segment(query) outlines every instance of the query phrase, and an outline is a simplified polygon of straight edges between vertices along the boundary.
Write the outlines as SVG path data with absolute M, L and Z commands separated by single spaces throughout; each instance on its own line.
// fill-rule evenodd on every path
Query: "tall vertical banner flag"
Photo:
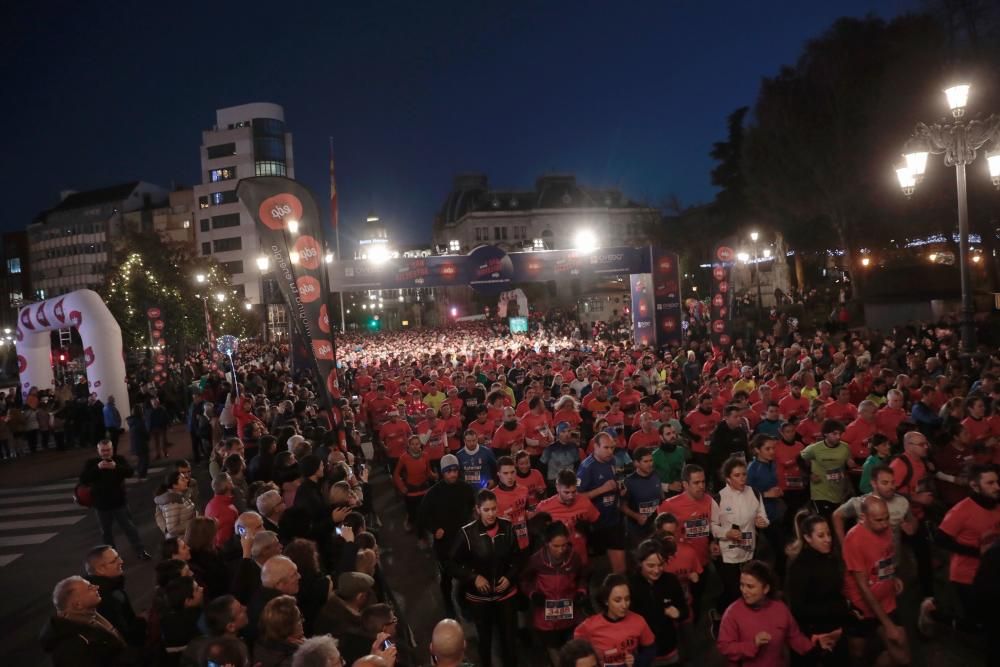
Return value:
M 157 385 L 163 384 L 167 380 L 166 369 L 167 358 L 165 353 L 167 342 L 164 336 L 165 323 L 162 317 L 162 311 L 157 305 L 147 308 L 147 316 L 150 335 L 150 347 L 155 349 L 153 371 L 153 378 Z
M 659 347 L 678 345 L 681 343 L 681 321 L 682 313 L 679 266 L 679 258 L 677 254 L 654 245 L 650 247 L 651 256 L 650 261 L 655 309 L 654 325 L 656 333 L 655 338 Z
M 647 273 L 629 274 L 631 301 L 631 313 L 633 325 L 634 341 L 636 345 L 656 345 L 656 331 L 654 325 L 653 287 L 651 274 Z
M 262 244 L 284 298 L 289 307 L 293 333 L 301 337 L 311 354 L 316 374 L 318 389 L 327 408 L 332 406 L 331 397 L 337 382 L 334 342 L 329 325 L 327 303 L 329 280 L 323 256 L 322 225 L 314 197 L 304 186 L 288 178 L 267 176 L 242 179 L 237 186 L 237 196 L 256 221 Z
M 718 351 L 728 351 L 732 343 L 732 328 L 731 324 L 732 306 L 732 270 L 736 261 L 735 240 L 730 236 L 718 242 L 713 250 L 712 263 L 712 277 L 710 331 L 713 347 Z

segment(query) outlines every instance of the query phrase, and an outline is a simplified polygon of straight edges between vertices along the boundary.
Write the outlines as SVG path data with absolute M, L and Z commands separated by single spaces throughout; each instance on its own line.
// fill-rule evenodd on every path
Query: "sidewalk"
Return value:
M 0 488 L 25 486 L 74 477 L 78 476 L 86 460 L 96 456 L 96 442 L 94 447 L 83 449 L 76 448 L 63 451 L 50 449 L 10 461 L 0 462 Z M 185 426 L 175 425 L 168 430 L 167 439 L 171 444 L 169 459 L 188 458 L 191 454 L 191 442 Z M 123 455 L 134 465 L 136 460 L 129 450 L 128 432 L 122 434 L 119 444 L 119 454 Z

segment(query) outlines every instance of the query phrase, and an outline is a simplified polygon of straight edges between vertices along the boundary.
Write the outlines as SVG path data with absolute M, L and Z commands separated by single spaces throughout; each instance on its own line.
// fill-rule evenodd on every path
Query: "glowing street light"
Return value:
M 769 248 L 764 248 L 763 251 L 763 255 L 765 259 L 767 259 L 771 258 L 772 252 L 773 251 Z
M 737 260 L 741 263 L 745 264 L 749 263 L 750 259 L 749 253 L 745 252 L 738 252 L 737 255 Z
M 390 259 L 391 254 L 388 248 L 381 246 L 372 246 L 369 251 L 367 257 L 368 261 L 376 265 L 385 263 Z
M 993 183 L 996 188 L 1000 190 L 1000 149 L 986 156 L 986 158 L 989 172 Z
M 970 84 L 958 84 L 944 90 L 949 107 L 954 117 L 957 118 L 964 116 L 965 110 L 967 104 L 970 88 Z
M 759 233 L 756 231 L 752 231 L 750 234 L 751 241 L 755 243 L 756 243 L 759 237 Z
M 220 291 L 215 294 L 215 296 L 216 300 L 220 303 L 224 302 L 226 299 L 226 295 L 225 293 Z
M 910 168 L 906 166 L 896 168 L 896 171 L 895 169 L 900 188 L 908 199 L 913 194 L 916 184 L 916 180 Z
M 269 267 L 269 257 L 265 255 L 261 255 L 256 258 L 256 264 L 258 269 L 262 272 L 268 271 Z
M 870 266 L 871 261 L 869 257 L 862 257 L 861 262 L 862 266 L 866 268 Z
M 253 305 L 249 302 L 245 302 L 244 305 L 245 310 L 250 311 L 253 309 Z
M 931 262 L 936 262 L 938 257 L 939 256 L 935 253 L 931 253 L 928 257 Z
M 331 252 L 327 252 L 324 256 L 324 262 L 329 264 L 333 262 L 333 253 Z
M 205 283 L 207 278 L 206 278 L 205 274 L 201 273 L 199 273 L 195 275 L 195 281 L 200 284 Z
M 595 233 L 588 229 L 584 229 L 577 232 L 574 238 L 574 249 L 586 253 L 590 253 L 599 248 L 599 242 Z

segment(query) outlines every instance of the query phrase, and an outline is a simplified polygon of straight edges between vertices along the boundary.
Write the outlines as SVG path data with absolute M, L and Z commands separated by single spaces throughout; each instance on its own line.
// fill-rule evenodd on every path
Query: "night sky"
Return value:
M 753 104 L 760 79 L 795 61 L 805 41 L 825 30 L 839 16 L 873 13 L 886 18 L 919 8 L 919 0 L 874 0 L 731 2 L 658 1 L 644 2 L 331 2 L 281 3 L 246 0 L 242 2 L 156 3 L 137 3 L 19 2 L 5 31 L 2 183 L 8 194 L 1 229 L 23 229 L 37 212 L 56 204 L 59 190 L 95 188 L 141 178 L 162 185 L 198 182 L 200 132 L 212 126 L 216 108 L 257 101 L 281 103 L 294 138 L 296 177 L 312 189 L 326 211 L 328 136 L 333 136 L 344 243 L 369 210 L 377 211 L 400 242 L 427 242 L 431 224 L 457 172 L 485 172 L 495 188 L 530 188 L 540 173 L 573 172 L 584 185 L 621 187 L 631 198 L 657 204 L 673 193 L 686 205 L 712 199 L 710 144 L 726 137 L 725 118 L 735 107 Z

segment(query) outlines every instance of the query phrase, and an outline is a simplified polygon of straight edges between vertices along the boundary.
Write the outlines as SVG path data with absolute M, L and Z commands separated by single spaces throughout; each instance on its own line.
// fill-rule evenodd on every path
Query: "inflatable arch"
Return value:
M 23 307 L 19 312 L 16 334 L 19 372 L 22 394 L 26 396 L 32 387 L 43 389 L 53 388 L 55 381 L 51 356 L 50 331 L 74 326 L 79 332 L 84 350 L 85 369 L 90 389 L 104 404 L 113 395 L 124 425 L 130 411 L 121 329 L 104 302 L 96 292 L 85 289 L 72 292 Z

